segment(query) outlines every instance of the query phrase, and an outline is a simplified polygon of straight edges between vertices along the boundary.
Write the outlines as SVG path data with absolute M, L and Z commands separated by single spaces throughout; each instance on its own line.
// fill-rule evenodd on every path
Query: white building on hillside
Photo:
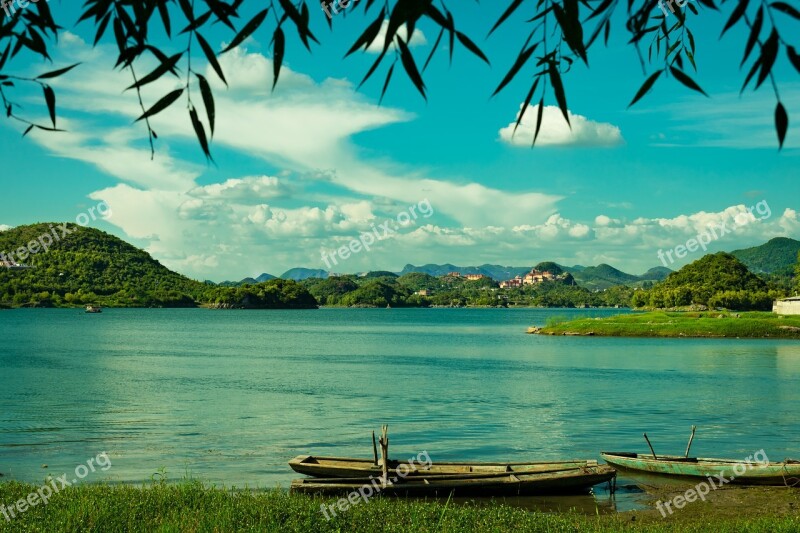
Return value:
M 775 301 L 773 305 L 773 312 L 780 315 L 800 315 L 800 297 L 796 296 L 793 297 Z

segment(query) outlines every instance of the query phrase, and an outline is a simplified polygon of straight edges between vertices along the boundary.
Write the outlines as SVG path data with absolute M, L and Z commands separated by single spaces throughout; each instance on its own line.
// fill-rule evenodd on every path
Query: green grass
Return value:
M 800 339 L 800 316 L 787 316 L 783 317 L 767 312 L 710 312 L 659 312 L 637 313 L 601 318 L 587 318 L 547 325 L 538 332 L 539 334 L 560 335 L 587 335 L 637 337 L 720 337 L 743 338 L 775 338 Z
M 290 495 L 281 490 L 261 491 L 233 491 L 205 486 L 198 482 L 186 482 L 178 484 L 154 484 L 143 488 L 121 485 L 85 485 L 69 488 L 52 497 L 48 505 L 32 508 L 9 523 L 0 514 L 0 532 L 52 531 L 67 532 L 118 531 L 197 531 L 376 532 L 462 532 L 469 531 L 492 532 L 518 531 L 543 532 L 606 532 L 629 531 L 656 532 L 680 531 L 693 532 L 787 532 L 800 530 L 800 519 L 796 513 L 766 513 L 736 518 L 737 513 L 685 514 L 664 519 L 654 510 L 609 515 L 587 516 L 570 512 L 549 514 L 533 512 L 500 504 L 478 505 L 436 501 L 412 501 L 375 497 L 367 503 L 360 503 L 327 522 L 320 510 L 321 502 L 333 503 L 334 499 L 322 499 L 299 495 Z M 12 482 L 0 483 L 0 502 L 7 504 L 25 497 L 38 487 Z

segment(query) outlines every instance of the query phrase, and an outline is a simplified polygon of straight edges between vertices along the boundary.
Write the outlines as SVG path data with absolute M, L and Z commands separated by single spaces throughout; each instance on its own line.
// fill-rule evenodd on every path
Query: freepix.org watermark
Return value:
M 336 509 L 341 512 L 346 512 L 352 505 L 356 505 L 361 502 L 367 503 L 370 498 L 378 494 L 385 488 L 394 484 L 408 476 L 412 471 L 416 470 L 415 465 L 421 466 L 421 470 L 430 469 L 433 463 L 427 451 L 423 451 L 415 457 L 412 456 L 407 463 L 400 463 L 396 469 L 397 475 L 385 480 L 381 477 L 376 477 L 370 476 L 371 483 L 364 485 L 357 490 L 352 491 L 346 498 L 341 498 L 334 504 L 326 505 L 322 503 L 320 508 L 322 513 L 328 521 L 332 518 L 337 516 Z
M 673 4 L 677 4 L 679 9 L 685 6 L 690 0 L 659 0 L 658 6 L 663 12 L 666 17 L 670 12 L 674 14 L 676 10 Z M 669 7 L 669 13 L 667 10 L 667 7 Z
M 338 260 L 346 260 L 352 255 L 359 253 L 363 250 L 369 251 L 376 241 L 384 240 L 394 234 L 402 227 L 408 226 L 420 216 L 427 219 L 433 215 L 434 211 L 429 200 L 425 199 L 398 214 L 394 220 L 390 220 L 378 225 L 372 223 L 372 232 L 362 232 L 357 239 L 352 239 L 348 244 L 331 251 L 321 250 L 321 258 L 329 270 L 333 265 L 338 265 Z
M 0 252 L 0 263 L 14 265 L 23 262 L 31 256 L 41 252 L 47 252 L 52 245 L 76 231 L 77 228 L 70 229 L 67 222 L 56 225 L 50 225 L 48 232 L 44 233 L 34 240 L 12 252 Z M 92 207 L 85 212 L 78 215 L 75 220 L 77 225 L 84 227 L 88 225 L 91 221 L 97 220 L 98 216 L 102 219 L 108 219 L 112 214 L 111 210 L 105 202 L 102 202 Z
M 7 18 L 11 17 L 13 15 L 17 12 L 17 8 L 24 9 L 28 7 L 32 3 L 37 3 L 44 0 L 0 0 L 0 6 L 3 10 Z M 50 0 L 45 0 L 48 2 Z
M 0 503 L 0 514 L 8 522 L 29 510 L 40 505 L 47 505 L 52 497 L 64 489 L 69 487 L 93 473 L 99 468 L 103 472 L 107 471 L 113 466 L 107 452 L 101 452 L 96 457 L 88 459 L 85 464 L 78 465 L 74 471 L 74 478 L 68 479 L 69 475 L 65 474 L 50 480 L 36 491 L 31 493 L 25 498 L 9 504 Z
M 321 2 L 321 8 L 326 14 L 329 19 L 332 19 L 333 15 L 338 15 L 342 11 L 355 4 L 360 0 L 325 0 Z M 336 9 L 338 5 L 339 10 Z
M 769 464 L 769 460 L 764 450 L 761 449 L 742 461 L 733 465 L 731 474 L 726 478 L 727 470 L 715 475 L 707 477 L 708 482 L 704 481 L 699 483 L 692 489 L 687 490 L 683 495 L 676 496 L 671 500 L 663 503 L 660 499 L 656 504 L 656 507 L 660 512 L 663 518 L 674 513 L 672 508 L 681 509 L 688 503 L 693 503 L 699 499 L 704 501 L 711 490 L 716 490 L 732 481 L 758 465 L 764 465 Z
M 756 221 L 762 221 L 770 217 L 772 213 L 766 200 L 762 200 L 756 204 L 730 216 L 730 220 L 726 219 L 719 223 L 707 224 L 708 230 L 698 234 L 694 238 L 688 239 L 685 243 L 668 250 L 659 249 L 657 255 L 663 266 L 667 267 L 678 259 L 683 259 L 690 253 L 695 252 L 701 248 L 705 253 L 709 244 L 734 231 Z M 754 212 L 761 216 L 756 216 Z

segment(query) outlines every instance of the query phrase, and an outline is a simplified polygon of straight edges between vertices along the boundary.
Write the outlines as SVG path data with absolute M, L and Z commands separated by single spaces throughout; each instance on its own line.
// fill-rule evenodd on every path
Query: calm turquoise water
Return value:
M 555 315 L 605 315 L 610 311 L 460 309 L 271 311 L 111 310 L 96 316 L 73 310 L 17 310 L 0 312 L 0 472 L 7 478 L 38 482 L 48 473 L 60 474 L 107 450 L 114 465 L 106 474 L 91 474 L 86 481 L 142 482 L 164 468 L 172 480 L 188 474 L 206 481 L 239 486 L 287 486 L 293 476 L 285 461 L 298 454 L 371 456 L 371 431 L 389 422 L 392 457 L 403 457 L 427 450 L 433 460 L 596 458 L 601 450 L 647 450 L 641 434 L 646 430 L 658 453 L 683 453 L 691 424 L 699 427 L 693 450 L 699 455 L 743 458 L 763 447 L 772 460 L 800 456 L 800 343 L 768 340 L 733 340 L 558 338 L 524 335 L 525 328 Z

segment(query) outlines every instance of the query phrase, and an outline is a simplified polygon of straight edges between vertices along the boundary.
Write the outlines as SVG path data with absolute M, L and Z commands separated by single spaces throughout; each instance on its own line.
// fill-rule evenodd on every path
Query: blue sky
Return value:
M 288 32 L 287 57 L 276 92 L 271 93 L 271 22 L 221 60 L 231 88 L 225 89 L 209 69 L 207 76 L 217 92 L 218 124 L 213 150 L 216 166 L 207 164 L 197 146 L 182 101 L 153 120 L 160 137 L 155 160 L 150 162 L 144 127 L 131 124 L 139 112 L 133 92 L 124 93 L 130 74 L 112 70 L 115 49 L 107 40 L 92 49 L 92 25 L 73 26 L 79 15 L 74 2 L 50 5 L 66 29 L 53 56 L 56 68 L 81 60 L 80 68 L 54 82 L 64 134 L 37 132 L 22 140 L 18 126 L 6 120 L 0 128 L 3 202 L 0 228 L 42 221 L 69 220 L 103 200 L 114 214 L 94 225 L 144 248 L 169 267 L 199 279 L 237 279 L 266 272 L 279 274 L 291 267 L 326 268 L 319 252 L 335 249 L 427 198 L 434 211 L 341 263 L 335 271 L 399 270 L 407 263 L 501 264 L 523 266 L 551 259 L 567 265 L 607 263 L 636 274 L 658 265 L 657 250 L 674 248 L 716 223 L 762 201 L 770 207 L 770 217 L 742 227 L 712 243 L 710 250 L 730 250 L 761 243 L 774 236 L 800 237 L 797 128 L 790 128 L 785 150 L 779 154 L 772 123 L 774 97 L 768 85 L 739 97 L 743 36 L 735 31 L 718 40 L 724 18 L 704 9 L 691 23 L 697 42 L 698 81 L 712 98 L 693 93 L 669 78 L 660 80 L 654 91 L 632 109 L 626 107 L 645 77 L 633 49 L 626 44 L 620 20 L 609 47 L 590 50 L 590 68 L 578 64 L 565 78 L 573 127 L 569 132 L 556 109 L 546 108 L 541 147 L 528 146 L 536 110 L 529 110 L 514 139 L 507 134 L 529 87 L 525 72 L 494 99 L 489 97 L 511 64 L 525 37 L 522 12 L 488 39 L 484 37 L 504 4 L 465 2 L 454 12 L 457 24 L 493 59 L 489 67 L 457 45 L 452 67 L 443 48 L 425 73 L 429 101 L 425 102 L 401 71 L 397 71 L 381 107 L 377 105 L 386 65 L 359 92 L 354 89 L 376 55 L 368 53 L 341 59 L 366 22 L 360 12 L 336 17 L 333 32 L 328 31 L 322 10 L 311 15 L 320 44 L 307 53 L 293 32 Z M 791 119 L 800 107 L 800 83 L 784 56 L 774 70 Z M 433 27 L 422 25 L 411 41 L 418 63 L 422 63 L 437 35 Z M 143 93 L 150 105 L 181 82 L 166 78 Z M 39 94 L 18 93 L 30 115 L 44 117 Z M 32 74 L 55 68 L 27 56 L 16 67 Z M 204 36 L 218 48 L 233 36 L 217 26 Z M 184 35 L 170 44 L 162 37 L 163 48 L 185 48 Z M 778 21 L 786 34 L 799 29 L 787 19 Z M 671 267 L 699 258 L 695 252 Z

